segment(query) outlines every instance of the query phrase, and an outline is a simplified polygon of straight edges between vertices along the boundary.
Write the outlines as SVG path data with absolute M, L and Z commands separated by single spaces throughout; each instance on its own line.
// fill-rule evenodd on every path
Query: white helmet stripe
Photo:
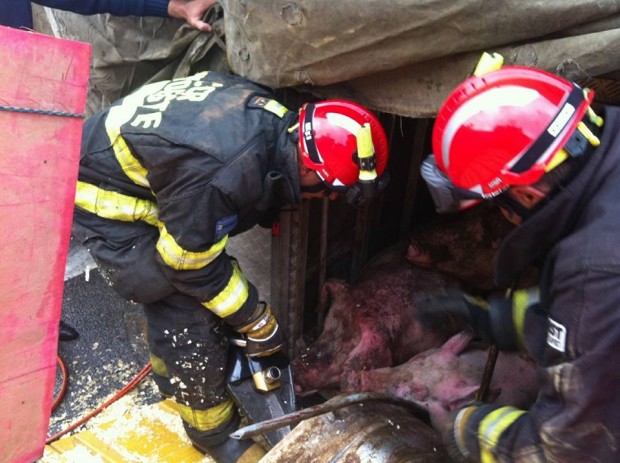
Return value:
M 500 111 L 502 106 L 527 106 L 541 95 L 535 90 L 521 87 L 508 85 L 503 87 L 490 89 L 479 94 L 471 98 L 460 106 L 457 111 L 455 111 L 447 125 L 442 136 L 442 157 L 443 165 L 448 169 L 450 162 L 449 155 L 452 142 L 458 129 L 476 114 L 483 111 L 496 110 Z
M 325 115 L 330 124 L 340 127 L 346 130 L 352 134 L 356 136 L 361 127 L 361 125 L 353 119 L 345 115 L 333 112 L 329 112 Z

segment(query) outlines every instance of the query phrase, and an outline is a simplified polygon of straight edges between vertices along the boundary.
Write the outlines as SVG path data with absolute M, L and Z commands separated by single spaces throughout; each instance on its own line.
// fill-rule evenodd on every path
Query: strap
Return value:
M 258 108 L 263 109 L 281 118 L 288 112 L 288 109 L 276 100 L 263 97 L 259 96 L 252 97 L 248 103 L 248 107 L 254 108 Z

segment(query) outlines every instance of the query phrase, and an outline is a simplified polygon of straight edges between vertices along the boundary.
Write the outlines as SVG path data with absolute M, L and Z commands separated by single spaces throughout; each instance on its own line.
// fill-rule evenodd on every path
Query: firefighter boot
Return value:
M 251 440 L 236 440 L 229 437 L 224 443 L 204 449 L 193 443 L 194 448 L 203 453 L 208 455 L 218 463 L 257 463 L 266 453 L 264 448 Z
M 266 452 L 260 445 L 255 443 L 251 440 L 237 440 L 227 437 L 238 428 L 240 421 L 238 414 L 235 414 L 233 419 L 214 433 L 213 431 L 201 431 L 193 427 L 184 421 L 183 423 L 187 434 L 195 448 L 202 453 L 208 455 L 218 463 L 257 463 Z
M 60 319 L 59 328 L 59 341 L 67 341 L 76 339 L 79 335 L 78 331 L 74 328 L 66 323 Z

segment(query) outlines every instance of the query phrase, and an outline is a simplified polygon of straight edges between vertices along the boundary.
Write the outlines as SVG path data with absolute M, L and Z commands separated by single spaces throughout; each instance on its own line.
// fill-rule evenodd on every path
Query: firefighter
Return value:
M 34 3 L 53 8 L 57 8 L 87 15 L 99 13 L 108 13 L 124 16 L 128 15 L 174 17 L 185 19 L 190 26 L 205 32 L 211 32 L 211 26 L 202 20 L 205 13 L 210 7 L 217 3 L 217 0 L 144 0 L 140 2 L 126 2 L 118 0 L 113 0 L 104 3 L 100 2 L 86 1 L 77 2 L 66 0 L 40 0 Z M 33 25 L 32 16 L 32 9 L 30 0 L 20 0 L 0 3 L 0 25 L 18 28 L 32 29 Z M 61 319 L 59 325 L 59 341 L 68 341 L 76 339 L 79 335 L 76 329 Z
M 620 110 L 612 106 L 593 107 L 594 92 L 545 71 L 519 66 L 508 66 L 464 80 L 448 97 L 439 111 L 433 131 L 433 155 L 426 160 L 422 170 L 439 210 L 452 211 L 486 200 L 496 204 L 517 227 L 503 242 L 496 256 L 495 282 L 501 287 L 516 287 L 521 272 L 530 265 L 538 265 L 542 271 L 538 287 L 510 292 L 508 297 L 492 297 L 484 301 L 456 292 L 425 296 L 421 320 L 438 321 L 450 316 L 459 319 L 483 338 L 505 349 L 526 349 L 540 367 L 541 387 L 537 401 L 527 410 L 475 402 L 455 411 L 433 410 L 433 421 L 445 431 L 445 440 L 455 461 L 506 462 L 510 461 L 547 462 L 620 461 L 620 452 L 617 442 L 620 437 L 620 400 L 616 392 L 620 387 L 620 371 L 614 361 L 620 354 L 620 182 Z
M 283 349 L 286 338 L 269 305 L 262 301 L 254 285 L 245 278 L 238 264 L 225 251 L 227 239 L 258 224 L 270 226 L 282 206 L 298 204 L 303 198 L 326 197 L 333 199 L 345 192 L 351 200 L 368 200 L 378 191 L 386 166 L 388 149 L 385 134 L 377 118 L 358 104 L 340 99 L 305 104 L 298 113 L 286 109 L 267 89 L 236 76 L 206 71 L 190 77 L 148 84 L 88 119 L 84 127 L 73 234 L 89 250 L 107 281 L 126 299 L 145 304 L 149 346 L 155 381 L 164 395 L 174 395 L 186 432 L 196 448 L 220 462 L 237 461 L 243 454 L 257 449 L 246 442 L 227 438 L 239 425 L 239 415 L 225 388 L 225 370 L 227 355 L 227 330 L 244 334 L 247 340 L 246 355 L 266 357 Z
M 211 26 L 202 20 L 206 11 L 218 1 L 216 0 L 142 0 L 138 1 L 110 0 L 105 1 L 95 0 L 39 0 L 32 2 L 28 0 L 13 0 L 0 2 L 0 24 L 11 27 L 32 29 L 33 25 L 31 3 L 35 3 L 40 5 L 87 15 L 102 13 L 108 13 L 119 16 L 142 16 L 171 17 L 183 19 L 191 26 L 204 32 L 208 32 L 212 30 Z

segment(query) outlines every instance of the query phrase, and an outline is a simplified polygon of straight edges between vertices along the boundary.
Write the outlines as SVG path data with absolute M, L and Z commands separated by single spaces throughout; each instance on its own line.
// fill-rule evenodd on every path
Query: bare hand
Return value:
M 211 32 L 212 28 L 211 25 L 203 21 L 204 15 L 208 9 L 217 3 L 217 0 L 170 0 L 168 7 L 168 12 L 169 16 L 186 20 L 187 23 L 194 28 L 204 32 Z

